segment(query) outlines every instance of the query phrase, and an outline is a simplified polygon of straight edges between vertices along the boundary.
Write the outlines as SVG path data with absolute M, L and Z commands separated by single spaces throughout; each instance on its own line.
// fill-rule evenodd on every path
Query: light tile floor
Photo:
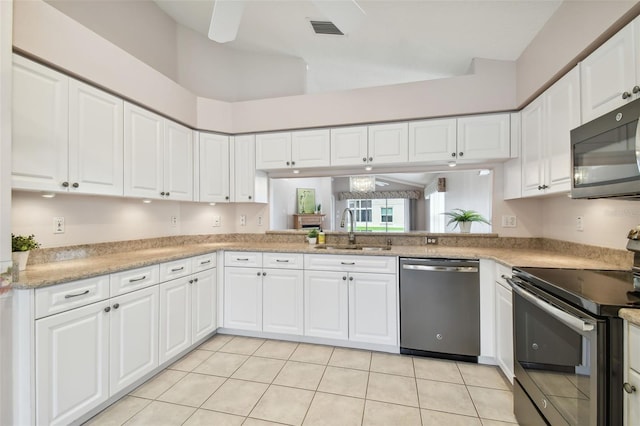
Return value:
M 249 425 L 383 425 L 507 426 L 515 424 L 510 386 L 495 367 L 440 360 L 324 346 L 226 335 L 216 335 L 187 355 L 90 420 L 87 425 Z

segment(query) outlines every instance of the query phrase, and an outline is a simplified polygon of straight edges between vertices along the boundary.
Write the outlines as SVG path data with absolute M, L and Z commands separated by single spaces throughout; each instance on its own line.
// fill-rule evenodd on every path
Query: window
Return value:
M 381 222 L 386 223 L 392 223 L 393 221 L 393 208 L 391 207 L 382 207 L 381 210 Z
M 372 200 L 349 200 L 349 207 L 354 213 L 356 222 L 371 222 L 372 218 Z

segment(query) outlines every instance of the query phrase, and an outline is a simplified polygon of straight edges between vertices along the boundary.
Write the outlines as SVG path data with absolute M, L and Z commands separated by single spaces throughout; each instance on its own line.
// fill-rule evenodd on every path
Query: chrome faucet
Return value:
M 354 244 L 356 243 L 355 238 L 355 231 L 354 233 L 355 225 L 355 219 L 354 214 L 352 210 L 348 208 L 345 208 L 342 213 L 341 218 L 340 227 L 343 228 L 345 227 L 345 214 L 348 212 L 350 216 L 350 230 L 348 236 L 348 240 L 350 245 Z

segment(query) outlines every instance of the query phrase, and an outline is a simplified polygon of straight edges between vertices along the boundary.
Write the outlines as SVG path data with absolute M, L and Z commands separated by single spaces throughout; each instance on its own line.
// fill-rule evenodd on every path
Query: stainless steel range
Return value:
M 513 288 L 515 372 L 514 393 L 514 406 L 517 419 L 523 425 L 574 425 L 579 426 L 622 425 L 623 360 L 622 341 L 622 321 L 616 314 L 621 307 L 640 307 L 640 292 L 633 290 L 634 274 L 630 271 L 616 271 L 537 268 L 514 268 L 514 277 L 509 281 Z

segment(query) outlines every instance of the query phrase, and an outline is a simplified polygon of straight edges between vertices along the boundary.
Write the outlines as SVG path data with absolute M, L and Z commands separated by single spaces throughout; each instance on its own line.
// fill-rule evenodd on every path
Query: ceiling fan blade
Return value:
M 355 0 L 343 0 L 339 1 L 333 0 L 311 0 L 315 7 L 328 18 L 345 34 L 351 33 L 361 25 L 366 14 L 362 8 L 358 4 Z
M 245 4 L 244 0 L 215 0 L 208 34 L 208 38 L 219 43 L 224 43 L 235 40 L 237 35 Z

